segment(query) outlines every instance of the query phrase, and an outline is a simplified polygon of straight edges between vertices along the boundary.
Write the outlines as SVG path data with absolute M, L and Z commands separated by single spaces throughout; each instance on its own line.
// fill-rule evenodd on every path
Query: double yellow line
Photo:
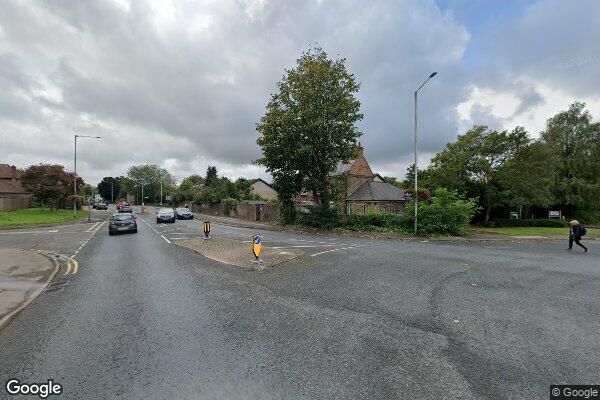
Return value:
M 63 275 L 73 275 L 77 273 L 79 268 L 78 263 L 76 260 L 72 258 L 68 258 L 68 260 L 66 266 L 67 269 Z

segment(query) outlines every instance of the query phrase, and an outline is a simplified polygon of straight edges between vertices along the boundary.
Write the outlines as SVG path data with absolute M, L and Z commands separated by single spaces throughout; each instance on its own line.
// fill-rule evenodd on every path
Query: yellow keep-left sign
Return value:
M 261 236 L 259 235 L 253 235 L 253 241 L 252 250 L 254 255 L 258 260 L 259 255 L 261 251 L 262 244 L 261 243 Z

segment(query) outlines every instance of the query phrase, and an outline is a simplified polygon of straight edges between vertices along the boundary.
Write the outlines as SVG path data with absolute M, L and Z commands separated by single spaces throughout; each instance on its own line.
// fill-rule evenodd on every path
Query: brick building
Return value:
M 378 174 L 374 173 L 364 155 L 364 149 L 359 143 L 359 150 L 357 158 L 350 163 L 346 164 L 340 164 L 332 175 L 340 182 L 345 185 L 345 197 L 342 201 L 344 208 L 348 214 L 389 213 L 401 213 L 408 196 L 405 191 L 388 183 Z M 297 197 L 296 201 L 299 206 L 314 205 L 314 201 L 312 193 L 306 192 Z
M 33 198 L 32 194 L 24 190 L 20 181 L 20 174 L 16 167 L 6 164 L 0 164 L 0 211 L 12 211 L 29 207 L 31 204 Z

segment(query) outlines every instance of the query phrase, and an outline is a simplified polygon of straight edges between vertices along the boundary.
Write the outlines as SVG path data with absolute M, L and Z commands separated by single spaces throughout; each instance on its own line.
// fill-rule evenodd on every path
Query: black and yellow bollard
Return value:
M 209 236 L 211 228 L 211 224 L 210 221 L 204 221 L 203 224 L 203 228 L 205 236 L 204 240 L 205 239 L 206 240 L 210 239 Z
M 254 264 L 262 264 L 263 262 L 259 257 L 261 251 L 262 245 L 262 240 L 260 235 L 253 235 L 252 238 L 252 251 L 255 258 L 252 262 Z

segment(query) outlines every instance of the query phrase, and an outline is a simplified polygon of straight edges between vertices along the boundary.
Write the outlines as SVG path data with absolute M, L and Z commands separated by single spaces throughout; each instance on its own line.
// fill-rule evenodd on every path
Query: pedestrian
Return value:
M 586 234 L 586 229 L 580 225 L 577 220 L 570 221 L 569 240 L 569 247 L 567 250 L 571 251 L 573 246 L 573 241 L 579 246 L 583 248 L 586 253 L 588 252 L 588 248 L 580 242 L 581 238 Z

